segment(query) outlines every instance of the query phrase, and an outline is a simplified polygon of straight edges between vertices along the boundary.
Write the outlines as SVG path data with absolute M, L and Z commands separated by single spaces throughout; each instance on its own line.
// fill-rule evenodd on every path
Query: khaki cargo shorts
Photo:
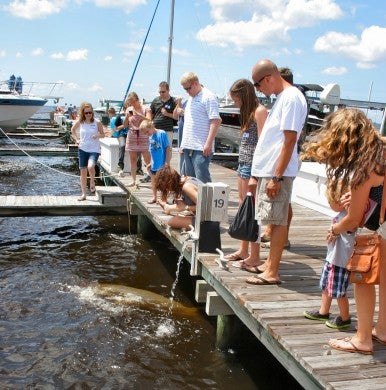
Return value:
M 281 187 L 279 195 L 273 199 L 268 197 L 266 193 L 266 187 L 271 178 L 263 177 L 265 178 L 258 178 L 258 181 L 256 193 L 256 198 L 255 219 L 257 219 L 260 224 L 287 225 L 288 223 L 288 211 L 292 193 L 294 177 L 284 177 L 284 179 L 281 183 Z

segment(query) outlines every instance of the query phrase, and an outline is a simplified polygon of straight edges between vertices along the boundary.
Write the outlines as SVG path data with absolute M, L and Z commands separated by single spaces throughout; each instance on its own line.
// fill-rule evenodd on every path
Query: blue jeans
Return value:
M 203 156 L 203 152 L 198 150 L 184 149 L 184 161 L 185 175 L 195 177 L 200 180 L 204 183 L 211 182 L 211 178 L 209 170 L 209 164 L 212 158 L 213 153 L 206 157 Z
M 80 169 L 89 167 L 88 166 L 88 164 L 89 160 L 93 161 L 93 165 L 95 166 L 98 160 L 100 154 L 95 152 L 86 152 L 81 149 L 78 149 L 79 163 L 79 167 Z

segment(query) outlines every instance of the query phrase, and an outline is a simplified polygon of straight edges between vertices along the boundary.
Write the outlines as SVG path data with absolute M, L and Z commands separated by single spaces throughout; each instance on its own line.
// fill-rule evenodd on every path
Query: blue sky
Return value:
M 173 96 L 186 96 L 179 83 L 180 75 L 189 70 L 198 74 L 202 83 L 218 95 L 223 96 L 234 80 L 243 77 L 250 78 L 253 65 L 260 59 L 269 58 L 280 66 L 289 66 L 294 72 L 295 82 L 320 84 L 339 83 L 342 98 L 368 99 L 371 88 L 371 100 L 386 101 L 386 1 L 374 0 L 175 0 L 173 52 L 171 75 L 171 90 Z M 5 80 L 12 74 L 23 76 L 23 81 L 64 82 L 55 93 L 65 98 L 61 101 L 76 105 L 86 100 L 97 106 L 99 99 L 123 99 L 154 10 L 158 0 L 2 0 L 0 7 L 3 34 L 0 43 L 0 80 Z M 158 83 L 166 78 L 171 0 L 161 0 L 131 88 L 148 101 L 157 95 Z

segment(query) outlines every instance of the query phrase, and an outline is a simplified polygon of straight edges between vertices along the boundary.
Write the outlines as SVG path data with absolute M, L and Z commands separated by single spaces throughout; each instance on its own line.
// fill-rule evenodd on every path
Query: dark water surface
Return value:
M 297 384 L 248 332 L 243 332 L 242 341 L 227 351 L 220 351 L 215 348 L 215 322 L 204 314 L 204 309 L 193 302 L 195 280 L 189 276 L 189 265 L 183 261 L 175 293 L 175 300 L 179 305 L 169 313 L 169 299 L 176 274 L 178 255 L 161 236 L 149 242 L 138 235 L 129 235 L 127 217 L 40 217 L 35 218 L 0 218 L 0 336 L 0 388 L 5 389 L 274 389 L 281 387 L 298 388 Z M 41 165 L 26 157 L 0 158 L 1 195 L 8 194 L 30 195 L 45 194 L 79 195 L 77 160 L 58 158 L 39 158 Z M 100 283 L 116 286 L 134 287 L 158 294 L 158 298 L 139 303 L 119 294 L 101 295 L 97 291 Z

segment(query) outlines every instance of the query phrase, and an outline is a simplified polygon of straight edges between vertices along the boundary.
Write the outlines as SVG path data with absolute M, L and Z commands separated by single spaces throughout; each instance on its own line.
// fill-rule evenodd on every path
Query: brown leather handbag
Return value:
M 346 268 L 351 272 L 350 277 L 350 282 L 355 283 L 372 284 L 379 284 L 381 253 L 380 245 L 381 241 L 381 238 L 377 232 L 374 232 L 369 234 L 360 234 L 356 235 L 353 254 L 349 260 Z M 384 219 L 386 202 L 386 173 L 385 176 L 383 189 L 382 202 L 380 214 L 380 223 L 383 223 Z
M 350 277 L 350 282 L 354 283 L 375 284 L 379 284 L 380 264 L 381 255 L 380 246 L 380 241 L 381 239 L 377 231 L 369 234 L 361 234 L 356 236 L 353 253 L 346 267 L 351 272 Z

